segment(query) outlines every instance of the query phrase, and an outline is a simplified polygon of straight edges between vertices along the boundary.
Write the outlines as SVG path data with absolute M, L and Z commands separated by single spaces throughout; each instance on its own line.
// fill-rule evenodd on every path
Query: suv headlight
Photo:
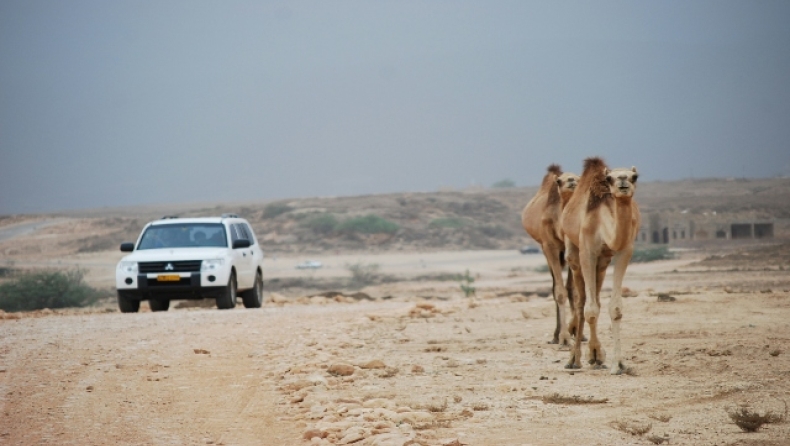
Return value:
M 138 274 L 138 263 L 133 261 L 121 261 L 118 265 L 118 270 L 124 273 L 133 274 Z
M 224 263 L 224 259 L 210 259 L 208 260 L 203 260 L 201 266 L 201 271 L 206 272 L 216 271 L 220 269 Z

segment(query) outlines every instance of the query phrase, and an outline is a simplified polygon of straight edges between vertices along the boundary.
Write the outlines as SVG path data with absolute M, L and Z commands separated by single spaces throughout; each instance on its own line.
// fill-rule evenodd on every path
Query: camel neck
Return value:
M 614 238 L 609 246 L 614 251 L 619 251 L 633 241 L 632 226 L 632 197 L 620 197 L 614 199 L 613 214 L 615 225 L 615 231 Z

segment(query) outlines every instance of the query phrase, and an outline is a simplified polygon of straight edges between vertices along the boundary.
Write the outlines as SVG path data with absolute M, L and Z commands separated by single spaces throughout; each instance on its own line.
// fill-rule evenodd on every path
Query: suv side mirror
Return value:
M 232 248 L 235 249 L 243 248 L 247 248 L 251 246 L 251 244 L 250 240 L 246 239 L 238 239 L 234 241 L 233 242 Z
M 123 252 L 130 252 L 134 251 L 134 243 L 127 242 L 120 244 L 120 250 Z

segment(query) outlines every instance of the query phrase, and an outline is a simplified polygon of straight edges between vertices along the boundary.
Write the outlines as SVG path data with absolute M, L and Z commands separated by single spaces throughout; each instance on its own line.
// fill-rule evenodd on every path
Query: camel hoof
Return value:
M 608 366 L 605 365 L 599 361 L 596 361 L 596 362 L 592 367 L 593 370 L 599 370 L 608 369 Z
M 560 339 L 556 338 L 552 340 L 547 342 L 547 344 L 559 344 L 559 340 Z
M 617 367 L 613 368 L 611 372 L 612 375 L 621 375 L 625 373 L 626 369 L 626 368 L 622 362 L 620 362 Z
M 565 365 L 565 369 L 581 369 L 581 366 L 573 363 L 569 363 Z

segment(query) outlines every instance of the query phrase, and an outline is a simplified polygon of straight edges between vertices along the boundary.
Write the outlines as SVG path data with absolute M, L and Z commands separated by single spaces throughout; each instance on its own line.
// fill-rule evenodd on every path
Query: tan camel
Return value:
M 553 338 L 550 343 L 568 345 L 570 341 L 570 333 L 575 330 L 569 330 L 565 304 L 566 300 L 570 300 L 572 312 L 573 306 L 572 280 L 569 273 L 567 285 L 563 288 L 562 271 L 565 263 L 564 254 L 565 248 L 564 239 L 560 231 L 560 217 L 563 208 L 570 198 L 578 183 L 579 177 L 571 173 L 563 173 L 558 165 L 552 163 L 544 177 L 540 188 L 535 196 L 531 199 L 522 212 L 522 224 L 526 231 L 541 247 L 550 269 L 553 282 L 553 293 L 556 309 L 556 326 Z
M 576 307 L 575 316 L 579 332 L 583 332 L 584 321 L 590 325 L 589 362 L 595 368 L 603 368 L 606 356 L 598 337 L 597 329 L 600 311 L 600 292 L 608 265 L 614 256 L 614 271 L 611 300 L 609 306 L 614 344 L 614 365 L 611 369 L 611 374 L 620 374 L 625 368 L 622 361 L 621 349 L 620 326 L 623 314 L 621 290 L 625 272 L 632 255 L 634 242 L 641 220 L 640 212 L 634 197 L 638 175 L 636 168 L 609 170 L 601 158 L 585 159 L 584 169 L 575 193 L 571 198 L 563 211 L 561 225 L 566 238 L 566 255 L 573 275 L 576 294 Z M 581 368 L 581 338 L 577 337 L 571 351 L 570 361 L 565 368 Z

